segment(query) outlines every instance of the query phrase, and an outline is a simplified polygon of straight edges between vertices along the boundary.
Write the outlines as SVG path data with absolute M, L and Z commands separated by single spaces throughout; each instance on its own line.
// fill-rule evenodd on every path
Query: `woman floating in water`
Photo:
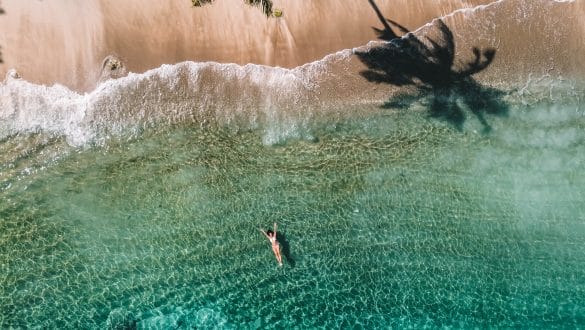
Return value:
M 279 266 L 283 266 L 282 259 L 282 258 L 280 250 L 280 245 L 277 240 L 277 225 L 278 224 L 274 223 L 274 228 L 273 232 L 272 230 L 265 231 L 262 229 L 259 230 L 269 239 L 272 247 L 272 249 L 279 264 Z

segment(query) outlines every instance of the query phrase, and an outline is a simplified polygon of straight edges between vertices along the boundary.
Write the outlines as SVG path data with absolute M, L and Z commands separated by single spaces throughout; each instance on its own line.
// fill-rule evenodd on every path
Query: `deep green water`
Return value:
M 418 113 L 382 113 L 350 122 L 316 126 L 313 141 L 291 141 L 275 146 L 262 145 L 262 132 L 243 132 L 207 127 L 176 127 L 151 130 L 130 141 L 112 139 L 106 146 L 71 150 L 59 137 L 15 136 L 1 141 L 0 260 L 0 328 L 103 328 L 134 324 L 139 328 L 293 328 L 480 327 L 573 328 L 585 325 L 585 118 L 580 104 L 547 104 L 516 106 L 506 118 L 488 118 L 493 128 L 490 134 L 475 133 L 472 117 L 463 132 Z M 280 269 L 258 227 L 268 228 L 277 221 L 288 247 L 285 265 Z

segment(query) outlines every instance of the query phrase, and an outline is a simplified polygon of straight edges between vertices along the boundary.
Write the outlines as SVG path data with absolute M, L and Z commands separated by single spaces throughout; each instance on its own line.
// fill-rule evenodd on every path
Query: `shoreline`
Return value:
M 241 65 L 249 63 L 278 67 L 293 68 L 321 59 L 340 50 L 363 46 L 377 38 L 371 28 L 380 24 L 368 2 L 354 3 L 340 3 L 334 0 L 297 2 L 274 1 L 274 7 L 284 11 L 281 18 L 267 17 L 258 8 L 252 7 L 239 0 L 224 0 L 199 8 L 193 8 L 190 1 L 178 2 L 165 5 L 154 1 L 131 0 L 114 6 L 102 0 L 93 0 L 73 5 L 64 0 L 45 2 L 24 2 L 16 0 L 7 0 L 2 2 L 6 13 L 0 20 L 0 29 L 7 32 L 0 37 L 5 62 L 0 65 L 0 76 L 4 77 L 8 70 L 14 68 L 29 82 L 47 85 L 58 83 L 78 91 L 90 91 L 98 84 L 104 58 L 111 55 L 121 59 L 129 72 L 141 73 L 165 64 L 175 64 L 183 61 L 233 63 Z M 398 21 L 413 31 L 435 18 L 444 16 L 458 9 L 469 8 L 493 1 L 481 0 L 431 2 L 427 0 L 378 0 L 377 4 L 387 17 Z M 46 50 L 43 56 L 38 56 L 39 49 Z

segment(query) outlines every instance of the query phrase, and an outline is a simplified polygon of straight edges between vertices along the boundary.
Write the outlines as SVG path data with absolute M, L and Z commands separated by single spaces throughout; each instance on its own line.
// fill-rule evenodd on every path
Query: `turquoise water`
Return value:
M 488 118 L 493 128 L 489 134 L 482 133 L 471 117 L 462 132 L 418 112 L 385 111 L 348 122 L 315 123 L 312 140 L 291 140 L 279 145 L 262 145 L 262 132 L 229 130 L 211 126 L 177 126 L 152 129 L 133 139 L 112 138 L 106 145 L 73 149 L 60 138 L 42 134 L 14 136 L 1 141 L 0 260 L 0 327 L 5 328 L 216 328 L 289 328 L 480 327 L 571 328 L 585 324 L 585 186 L 584 110 L 579 103 L 561 104 L 556 103 L 514 106 L 507 118 Z M 270 228 L 275 221 L 279 225 L 285 249 L 285 266 L 278 267 L 267 241 L 257 228 Z

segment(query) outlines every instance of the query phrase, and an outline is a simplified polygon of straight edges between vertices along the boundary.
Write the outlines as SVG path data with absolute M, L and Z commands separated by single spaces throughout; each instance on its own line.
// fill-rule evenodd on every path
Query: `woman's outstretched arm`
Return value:
M 266 236 L 266 238 L 270 239 L 270 237 L 268 235 L 263 229 L 259 228 L 259 230 L 264 234 L 262 235 Z

